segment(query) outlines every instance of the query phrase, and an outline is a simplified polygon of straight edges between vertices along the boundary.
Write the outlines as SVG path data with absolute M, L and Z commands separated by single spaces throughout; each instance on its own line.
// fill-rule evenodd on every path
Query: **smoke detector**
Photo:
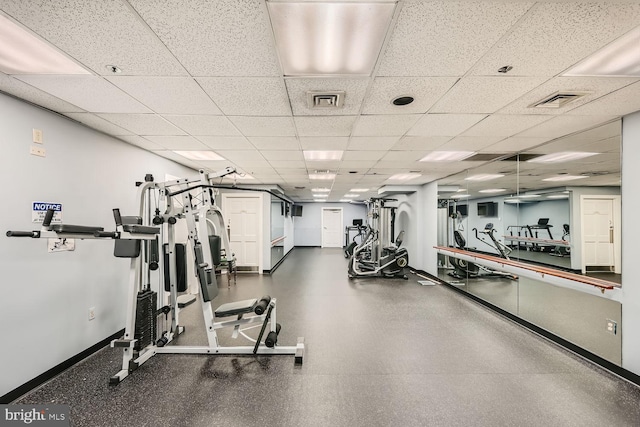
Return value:
M 591 93 L 592 92 L 574 91 L 558 91 L 530 105 L 529 104 L 529 108 L 559 108 L 563 107 L 569 103 L 581 98 Z
M 307 91 L 307 101 L 309 109 L 335 109 L 340 108 L 344 105 L 345 91 Z

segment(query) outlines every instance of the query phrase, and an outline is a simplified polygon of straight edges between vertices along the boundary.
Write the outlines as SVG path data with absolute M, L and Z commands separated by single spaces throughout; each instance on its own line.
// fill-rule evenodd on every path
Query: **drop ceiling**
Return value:
M 567 150 L 599 150 L 599 156 L 559 167 L 535 165 L 520 182 L 534 189 L 543 172 L 583 173 L 588 171 L 611 172 L 591 181 L 589 185 L 609 185 L 619 172 L 619 126 L 599 127 L 640 109 L 640 78 L 562 77 L 566 70 L 638 26 L 640 19 L 640 1 L 605 1 L 587 3 L 506 1 L 491 2 L 398 0 L 396 10 L 371 76 L 288 77 L 283 74 L 265 1 L 134 0 L 84 1 L 0 0 L 0 11 L 84 67 L 91 75 L 0 75 L 0 91 L 41 106 L 124 141 L 196 169 L 216 170 L 231 165 L 255 179 L 243 183 L 278 184 L 293 201 L 312 201 L 312 187 L 330 187 L 329 200 L 339 200 L 352 188 L 369 188 L 363 197 L 373 196 L 394 174 L 416 172 L 423 175 L 402 185 L 418 185 L 434 181 L 456 184 L 456 174 L 472 168 L 501 171 L 507 162 L 462 161 L 433 164 L 418 160 L 434 150 L 463 150 L 505 155 L 521 152 L 542 154 Z M 340 109 L 308 109 L 306 91 L 346 91 L 345 102 Z M 532 109 L 529 105 L 557 91 L 581 91 L 589 94 L 559 109 Z M 174 150 L 214 150 L 224 161 L 192 161 L 175 154 Z M 343 150 L 341 161 L 306 161 L 302 150 Z M 317 170 L 331 170 L 337 178 L 325 182 L 308 179 Z M 415 102 L 404 107 L 390 104 L 398 96 L 414 96 Z M 514 67 L 507 75 L 497 70 L 506 65 Z M 122 71 L 114 75 L 109 66 L 115 65 Z

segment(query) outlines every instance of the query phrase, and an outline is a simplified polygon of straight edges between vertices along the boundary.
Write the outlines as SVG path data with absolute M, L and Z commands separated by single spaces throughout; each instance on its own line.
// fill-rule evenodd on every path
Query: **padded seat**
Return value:
M 217 308 L 213 314 L 217 317 L 225 317 L 243 314 L 253 312 L 257 303 L 257 298 L 229 303 L 227 303 L 222 305 Z
M 65 224 L 56 224 L 51 226 L 51 230 L 57 233 L 78 234 L 85 234 L 92 235 L 96 232 L 100 232 L 104 231 L 104 227 L 85 226 Z

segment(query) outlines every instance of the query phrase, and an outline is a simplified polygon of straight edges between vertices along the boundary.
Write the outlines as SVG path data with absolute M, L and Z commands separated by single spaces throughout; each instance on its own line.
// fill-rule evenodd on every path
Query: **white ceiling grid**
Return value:
M 418 162 L 427 153 L 438 150 L 461 150 L 504 155 L 521 152 L 545 153 L 567 149 L 615 153 L 620 131 L 614 123 L 579 136 L 575 134 L 640 109 L 640 78 L 561 77 L 565 70 L 640 24 L 640 1 L 609 2 L 445 1 L 401 0 L 373 73 L 367 77 L 330 76 L 314 77 L 289 77 L 282 74 L 265 0 L 218 0 L 210 3 L 197 0 L 132 0 L 78 1 L 0 0 L 0 10 L 89 70 L 92 75 L 0 75 L 0 90 L 57 112 L 100 131 L 193 168 L 215 170 L 232 165 L 256 178 L 251 183 L 278 184 L 295 200 L 311 200 L 311 187 L 331 187 L 330 200 L 340 200 L 348 189 L 359 186 L 371 189 L 363 197 L 373 196 L 392 174 L 420 171 L 423 176 L 407 183 L 413 185 L 448 177 L 483 164 L 490 169 L 507 168 L 507 162 Z M 345 105 L 337 109 L 308 109 L 307 91 L 345 91 Z M 582 91 L 587 95 L 559 109 L 530 108 L 531 104 L 557 91 Z M 619 167 L 607 153 L 574 165 L 574 172 Z M 225 161 L 191 161 L 171 150 L 210 150 L 224 157 Z M 302 150 L 343 150 L 341 161 L 305 161 Z M 335 180 L 311 181 L 307 174 L 324 168 L 338 174 Z M 414 96 L 414 103 L 397 107 L 390 101 L 399 96 Z M 597 185 L 609 184 L 615 175 L 582 180 Z M 506 64 L 514 68 L 505 75 L 497 71 Z M 116 65 L 122 72 L 114 75 L 107 66 Z M 533 186 L 538 176 L 523 179 Z

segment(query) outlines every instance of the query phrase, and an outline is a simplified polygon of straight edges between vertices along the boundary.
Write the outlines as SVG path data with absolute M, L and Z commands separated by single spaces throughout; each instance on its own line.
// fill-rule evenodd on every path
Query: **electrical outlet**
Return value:
M 95 307 L 90 307 L 89 309 L 88 316 L 88 320 L 90 321 L 95 319 Z
M 613 320 L 609 319 L 606 319 L 606 328 L 608 333 L 615 335 L 617 334 L 617 322 Z
M 33 128 L 33 133 L 33 139 L 32 137 L 34 143 L 38 143 L 42 144 L 43 142 L 43 134 L 42 130 Z
M 37 156 L 44 157 L 46 157 L 46 152 L 45 148 L 36 146 L 31 146 L 30 150 L 30 154 Z

